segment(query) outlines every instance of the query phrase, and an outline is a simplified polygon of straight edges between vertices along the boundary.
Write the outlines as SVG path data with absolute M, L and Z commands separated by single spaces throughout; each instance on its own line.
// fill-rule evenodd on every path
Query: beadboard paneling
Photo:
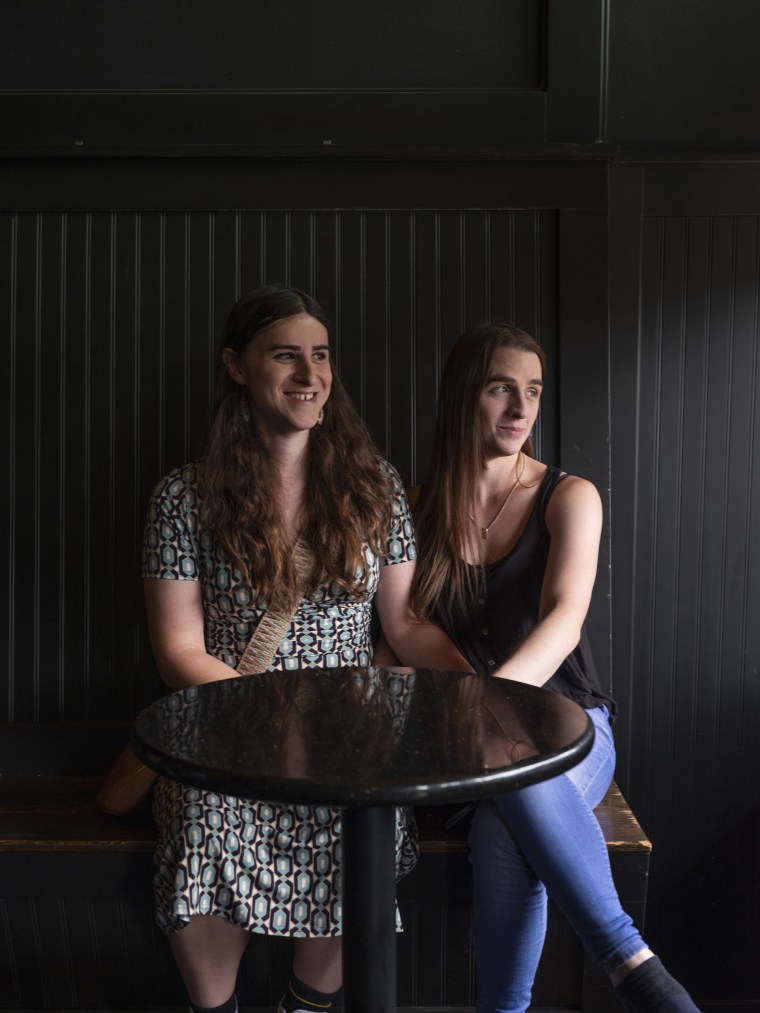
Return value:
M 757 689 L 760 630 L 756 618 L 760 604 L 760 541 L 757 536 L 757 513 L 760 506 L 760 420 L 755 402 L 760 376 L 758 353 L 760 289 L 760 220 L 756 217 L 649 218 L 644 221 L 638 469 L 636 495 L 637 539 L 632 669 L 637 684 L 630 704 L 637 733 L 632 779 L 661 829 L 657 845 L 663 863 L 678 852 L 686 870 L 704 858 L 697 849 L 682 855 L 683 838 L 693 839 L 707 809 L 713 819 L 728 825 L 739 817 L 742 804 L 727 788 L 758 767 L 760 744 L 755 730 L 759 712 Z M 665 739 L 674 740 L 678 748 L 664 751 L 656 746 Z
M 750 173 L 712 170 L 701 181 L 694 168 L 630 166 L 614 171 L 611 189 L 612 269 L 611 385 L 613 486 L 612 491 L 612 656 L 621 714 L 615 734 L 620 745 L 618 779 L 654 845 L 647 920 L 648 938 L 701 1001 L 730 996 L 737 1003 L 756 1000 L 760 983 L 757 959 L 760 937 L 755 913 L 760 896 L 758 792 L 760 700 L 758 660 L 760 656 L 760 547 L 756 521 L 760 504 L 760 422 L 756 400 L 760 379 L 760 222 L 755 191 L 742 214 L 725 214 L 726 196 L 737 182 L 736 207 L 747 192 Z M 668 215 L 664 193 L 681 194 Z
M 194 456 L 204 427 L 211 393 L 217 342 L 228 310 L 239 294 L 267 280 L 280 280 L 314 292 L 334 320 L 336 360 L 343 378 L 381 446 L 409 482 L 423 478 L 427 466 L 439 372 L 448 347 L 466 323 L 500 316 L 527 327 L 546 343 L 550 358 L 556 360 L 557 218 L 553 211 L 255 211 L 17 213 L 0 216 L 0 295 L 9 338 L 5 348 L 2 473 L 10 494 L 0 507 L 3 552 L 8 564 L 2 594 L 4 653 L 8 661 L 8 689 L 0 695 L 0 720 L 26 725 L 122 723 L 160 690 L 140 624 L 138 566 L 144 505 L 151 488 L 164 472 Z M 547 400 L 542 451 L 550 461 L 556 453 L 556 408 Z

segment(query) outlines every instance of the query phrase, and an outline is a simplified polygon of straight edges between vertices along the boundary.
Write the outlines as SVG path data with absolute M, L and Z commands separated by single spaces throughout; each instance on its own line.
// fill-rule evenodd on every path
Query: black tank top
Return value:
M 469 615 L 460 610 L 450 612 L 440 605 L 435 616 L 475 671 L 483 674 L 492 672 L 504 661 L 516 646 L 537 625 L 542 585 L 548 557 L 550 538 L 545 519 L 547 506 L 552 493 L 565 475 L 556 468 L 548 467 L 526 525 L 516 544 L 504 558 L 485 566 L 486 590 L 475 611 Z M 606 704 L 613 716 L 617 708 L 601 687 L 584 626 L 578 645 L 546 683 L 545 688 L 566 696 L 587 709 Z

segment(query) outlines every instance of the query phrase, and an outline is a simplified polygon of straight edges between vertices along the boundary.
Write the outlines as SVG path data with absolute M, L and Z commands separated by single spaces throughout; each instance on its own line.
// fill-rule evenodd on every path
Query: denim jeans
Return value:
M 545 936 L 547 892 L 563 912 L 593 959 L 608 973 L 646 946 L 628 915 L 622 910 L 611 875 L 606 844 L 593 810 L 605 794 L 614 773 L 615 751 L 606 706 L 587 710 L 595 726 L 595 740 L 590 754 L 572 770 L 542 783 L 485 800 L 476 809 L 470 833 L 470 860 L 473 866 L 475 939 L 479 988 L 477 1013 L 523 1013 L 530 1004 L 532 987 Z

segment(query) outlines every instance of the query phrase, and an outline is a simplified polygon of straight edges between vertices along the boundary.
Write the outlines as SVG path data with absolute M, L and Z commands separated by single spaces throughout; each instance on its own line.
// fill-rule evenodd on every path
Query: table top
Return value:
M 519 683 L 466 673 L 370 667 L 366 668 L 308 669 L 234 677 L 172 693 L 154 702 L 136 718 L 132 743 L 144 761 L 161 773 L 206 790 L 273 801 L 342 806 L 441 803 L 481 797 L 544 780 L 574 766 L 590 751 L 594 729 L 582 708 L 558 694 Z

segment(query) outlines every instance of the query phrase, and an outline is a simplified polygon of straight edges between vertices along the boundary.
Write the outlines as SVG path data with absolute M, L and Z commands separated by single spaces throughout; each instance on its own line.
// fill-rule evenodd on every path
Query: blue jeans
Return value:
M 646 946 L 628 915 L 622 910 L 611 875 L 606 844 L 593 810 L 605 795 L 614 771 L 615 751 L 606 706 L 587 710 L 595 726 L 595 741 L 590 754 L 575 768 L 546 782 L 482 801 L 474 814 L 470 836 L 474 883 L 474 928 L 479 988 L 477 1013 L 523 1013 L 530 1004 L 532 987 L 545 936 L 548 892 L 567 918 L 593 959 L 609 973 Z

